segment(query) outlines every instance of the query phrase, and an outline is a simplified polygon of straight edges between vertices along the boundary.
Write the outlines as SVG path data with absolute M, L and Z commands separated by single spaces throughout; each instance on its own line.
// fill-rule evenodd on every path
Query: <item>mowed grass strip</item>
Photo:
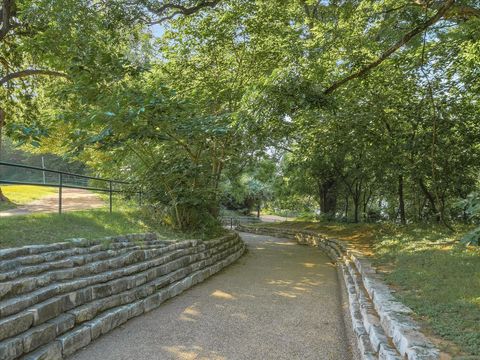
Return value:
M 297 229 L 305 229 L 317 231 L 328 236 L 346 241 L 370 256 L 371 260 L 384 274 L 385 280 L 396 290 L 395 295 L 404 303 L 413 309 L 419 321 L 425 325 L 425 330 L 441 339 L 438 345 L 441 349 L 456 356 L 471 355 L 480 358 L 480 248 L 460 246 L 457 241 L 469 228 L 464 226 L 458 226 L 458 231 L 454 233 L 439 225 L 416 225 L 398 226 L 390 224 L 359 224 L 316 222 L 285 222 L 265 226 L 279 226 Z
M 161 237 L 167 239 L 181 239 L 182 235 L 169 230 L 157 224 L 147 216 L 139 209 L 126 210 L 123 208 L 112 213 L 105 209 L 78 211 L 61 214 L 54 213 L 25 215 L 0 218 L 0 248 L 15 247 L 33 244 L 43 244 L 63 241 L 70 238 L 84 238 L 93 239 L 108 236 L 136 233 L 155 232 Z

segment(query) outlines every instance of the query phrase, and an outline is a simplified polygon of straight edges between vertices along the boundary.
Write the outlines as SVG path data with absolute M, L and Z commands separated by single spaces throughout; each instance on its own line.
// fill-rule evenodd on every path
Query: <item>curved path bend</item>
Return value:
M 325 255 L 316 249 L 298 245 L 288 240 L 253 234 L 240 234 L 248 246 L 248 252 L 234 264 L 202 283 L 165 303 L 156 310 L 134 319 L 94 342 L 85 349 L 73 356 L 74 360 L 100 359 L 104 360 L 205 359 L 211 360 L 236 359 L 295 359 L 348 360 L 356 358 L 351 349 L 351 335 L 344 321 L 345 306 L 336 269 Z

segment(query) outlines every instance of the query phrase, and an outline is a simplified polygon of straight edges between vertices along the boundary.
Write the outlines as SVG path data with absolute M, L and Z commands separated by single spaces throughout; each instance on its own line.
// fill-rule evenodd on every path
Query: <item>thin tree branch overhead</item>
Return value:
M 455 21 L 467 20 L 473 17 L 480 17 L 480 9 L 475 8 L 471 6 L 456 3 L 445 13 L 444 18 Z M 421 7 L 426 10 L 430 8 L 431 9 L 438 9 L 443 3 L 442 1 L 420 0 L 412 0 L 413 4 Z
M 433 16 L 407 33 L 397 42 L 380 55 L 378 59 L 366 65 L 359 70 L 340 80 L 335 82 L 324 91 L 324 94 L 329 94 L 331 93 L 351 80 L 358 78 L 366 74 L 373 69 L 378 66 L 417 35 L 436 23 L 445 16 L 455 3 L 455 0 L 446 0 Z
M 211 8 L 215 7 L 221 0 L 203 0 L 197 2 L 191 6 L 175 2 L 160 4 L 153 3 L 149 1 L 145 5 L 150 12 L 158 17 L 156 20 L 152 21 L 152 24 L 157 24 L 173 18 L 177 15 L 181 15 L 188 16 L 196 13 L 204 8 L 210 7 Z
M 10 81 L 19 78 L 38 75 L 47 76 L 68 77 L 67 74 L 60 72 L 51 70 L 31 69 L 25 69 L 27 70 L 23 70 L 11 73 L 6 75 L 2 78 L 0 78 L 0 86 L 1 86 Z

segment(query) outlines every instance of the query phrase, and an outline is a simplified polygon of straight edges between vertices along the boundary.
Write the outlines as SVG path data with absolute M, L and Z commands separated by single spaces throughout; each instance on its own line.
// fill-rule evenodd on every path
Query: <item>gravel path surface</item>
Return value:
M 120 360 L 173 359 L 276 359 L 309 359 L 334 360 L 353 359 L 350 337 L 345 329 L 341 296 L 342 290 L 338 281 L 336 269 L 325 255 L 316 249 L 298 245 L 288 240 L 250 234 L 240 234 L 247 243 L 249 251 L 234 264 L 216 275 L 164 304 L 154 311 L 132 320 L 98 340 L 82 351 L 73 356 L 73 360 L 110 359 Z

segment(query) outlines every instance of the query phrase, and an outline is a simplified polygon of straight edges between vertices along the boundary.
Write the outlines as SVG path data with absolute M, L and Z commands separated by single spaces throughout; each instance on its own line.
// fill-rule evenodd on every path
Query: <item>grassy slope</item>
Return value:
M 440 243 L 456 240 L 461 232 L 455 235 L 437 226 L 412 226 L 400 227 L 389 225 L 316 223 L 297 222 L 281 224 L 284 226 L 316 230 L 330 236 L 347 241 L 371 256 L 374 263 L 385 272 L 385 279 L 397 290 L 396 294 L 402 301 L 413 309 L 421 321 L 435 334 L 449 341 L 442 342 L 438 345 L 447 352 L 457 355 L 463 353 L 480 356 L 480 249 L 466 248 L 456 245 Z
M 0 218 L 0 247 L 14 247 L 32 244 L 59 242 L 69 238 L 82 237 L 92 239 L 107 236 L 122 234 L 145 232 L 156 232 L 164 238 L 173 239 L 181 236 L 153 223 L 138 209 L 121 208 L 111 214 L 105 209 L 96 210 L 78 211 L 66 213 L 60 215 L 55 213 L 43 214 L 37 214 Z

